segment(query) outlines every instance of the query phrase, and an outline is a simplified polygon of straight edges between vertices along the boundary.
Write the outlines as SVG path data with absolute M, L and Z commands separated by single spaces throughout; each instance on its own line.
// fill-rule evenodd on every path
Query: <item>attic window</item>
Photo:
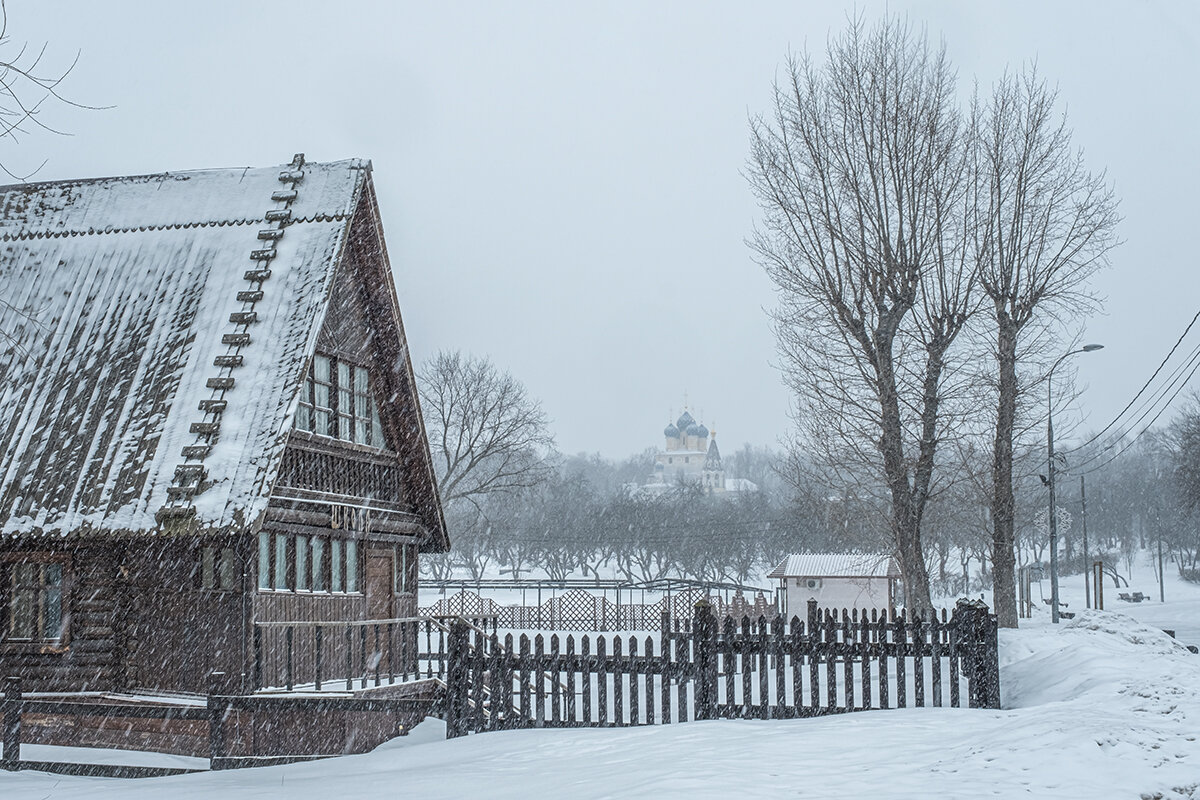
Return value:
M 317 354 L 302 389 L 295 421 L 295 428 L 316 434 L 379 448 L 386 448 L 368 369 L 338 358 Z

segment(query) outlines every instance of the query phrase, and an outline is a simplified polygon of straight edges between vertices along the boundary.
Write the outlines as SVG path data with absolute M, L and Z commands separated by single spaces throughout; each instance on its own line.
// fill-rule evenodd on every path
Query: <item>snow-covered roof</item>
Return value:
M 296 394 L 328 304 L 333 274 L 370 167 L 367 161 L 302 164 L 302 178 L 286 177 L 299 161 L 283 167 L 222 169 L 0 187 L 0 430 L 0 534 L 65 534 L 72 531 L 151 532 L 184 457 L 183 448 L 198 443 L 193 425 L 206 419 L 198 404 L 222 395 L 227 402 L 218 438 L 203 459 L 208 487 L 191 499 L 201 528 L 219 528 L 256 519 L 265 508 L 271 478 L 286 441 Z M 232 352 L 226 336 L 249 333 L 249 342 Z M 269 278 L 249 284 L 246 271 L 269 267 Z M 210 381 L 232 375 L 236 386 L 222 393 Z M 235 323 L 230 316 L 251 310 L 257 321 Z M 254 260 L 252 252 L 273 249 L 270 261 Z M 245 301 L 246 290 L 262 289 L 261 300 Z M 240 365 L 215 366 L 240 355 Z
M 790 555 L 768 574 L 767 578 L 803 577 L 897 577 L 899 573 L 893 558 L 889 555 L 874 553 L 804 553 Z

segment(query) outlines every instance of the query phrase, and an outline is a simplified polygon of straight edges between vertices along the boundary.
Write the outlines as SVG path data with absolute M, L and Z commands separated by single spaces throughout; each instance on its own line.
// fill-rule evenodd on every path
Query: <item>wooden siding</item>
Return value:
M 200 587 L 200 547 L 207 542 L 192 540 L 154 542 L 150 547 L 129 548 L 130 584 L 127 591 L 134 600 L 128 651 L 127 683 L 131 688 L 204 692 L 210 672 L 219 671 L 239 675 L 246 657 L 242 644 L 246 626 L 243 620 L 243 590 L 246 559 L 251 554 L 242 542 L 225 540 L 214 542 L 219 547 L 233 545 L 243 566 L 237 588 L 229 590 L 205 589 Z
M 0 642 L 0 673 L 24 677 L 29 691 L 114 691 L 147 689 L 202 692 L 209 672 L 217 669 L 239 675 L 242 670 L 241 634 L 243 628 L 241 590 L 204 590 L 197 585 L 201 541 L 158 541 L 149 547 L 114 541 L 60 542 L 51 551 L 42 540 L 33 547 L 13 541 L 0 543 L 0 554 L 64 553 L 70 558 L 65 591 L 66 635 L 62 647 Z
M 112 688 L 119 670 L 115 656 L 116 629 L 115 624 L 115 560 L 110 552 L 95 546 L 75 548 L 64 547 L 61 543 L 0 542 L 0 554 L 19 556 L 29 553 L 32 561 L 46 554 L 65 555 L 71 558 L 65 576 L 63 605 L 66 638 L 61 646 L 45 643 L 13 643 L 0 640 L 0 674 L 24 677 L 31 691 L 91 690 Z M 5 610 L 9 608 L 8 586 L 6 582 L 0 589 L 0 599 Z M 2 632 L 7 633 L 7 619 Z

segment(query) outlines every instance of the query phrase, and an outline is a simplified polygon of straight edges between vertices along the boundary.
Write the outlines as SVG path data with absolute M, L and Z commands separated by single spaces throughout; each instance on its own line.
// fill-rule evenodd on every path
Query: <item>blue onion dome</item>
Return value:
M 701 427 L 694 423 L 687 427 L 686 431 L 688 436 L 700 436 Z
M 702 424 L 696 425 L 696 435 L 702 438 L 708 438 L 709 434 L 709 430 Z M 691 432 L 689 429 L 689 433 Z
M 673 424 L 669 424 L 664 430 L 664 436 L 669 437 L 678 437 L 680 433 L 679 429 Z
M 686 411 L 684 411 L 674 425 L 680 430 L 685 430 L 691 425 L 695 424 L 695 419 Z

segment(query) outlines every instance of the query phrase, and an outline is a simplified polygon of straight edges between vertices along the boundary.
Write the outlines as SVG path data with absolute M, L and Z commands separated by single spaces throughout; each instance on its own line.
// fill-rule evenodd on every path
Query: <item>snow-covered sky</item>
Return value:
M 284 162 L 301 150 L 312 160 L 371 157 L 405 321 L 417 361 L 444 347 L 485 353 L 519 377 L 546 406 L 562 449 L 619 457 L 661 442 L 661 429 L 684 402 L 719 434 L 723 447 L 774 443 L 789 425 L 766 309 L 773 305 L 773 289 L 744 244 L 757 212 L 740 172 L 747 153 L 747 114 L 766 109 L 772 81 L 789 49 L 819 48 L 856 8 L 872 20 L 886 9 L 878 2 L 644 3 L 227 2 L 177 3 L 8 0 L 9 33 L 15 41 L 47 42 L 50 69 L 83 55 L 64 88 L 74 100 L 113 108 L 94 112 L 49 109 L 44 118 L 73 136 L 34 135 L 0 146 L 0 157 L 12 170 L 31 169 L 47 158 L 38 180 Z M 1107 349 L 1078 359 L 1084 393 L 1077 410 L 1099 428 L 1124 405 L 1196 311 L 1196 88 L 1200 83 L 1200 7 L 1185 3 L 1017 2 L 978 4 L 891 1 L 886 5 L 944 37 L 965 88 L 976 77 L 986 86 L 1007 66 L 1036 58 L 1042 74 L 1059 83 L 1077 138 L 1093 167 L 1106 168 L 1122 200 L 1122 246 L 1099 285 L 1108 309 L 1089 323 L 1087 336 Z

